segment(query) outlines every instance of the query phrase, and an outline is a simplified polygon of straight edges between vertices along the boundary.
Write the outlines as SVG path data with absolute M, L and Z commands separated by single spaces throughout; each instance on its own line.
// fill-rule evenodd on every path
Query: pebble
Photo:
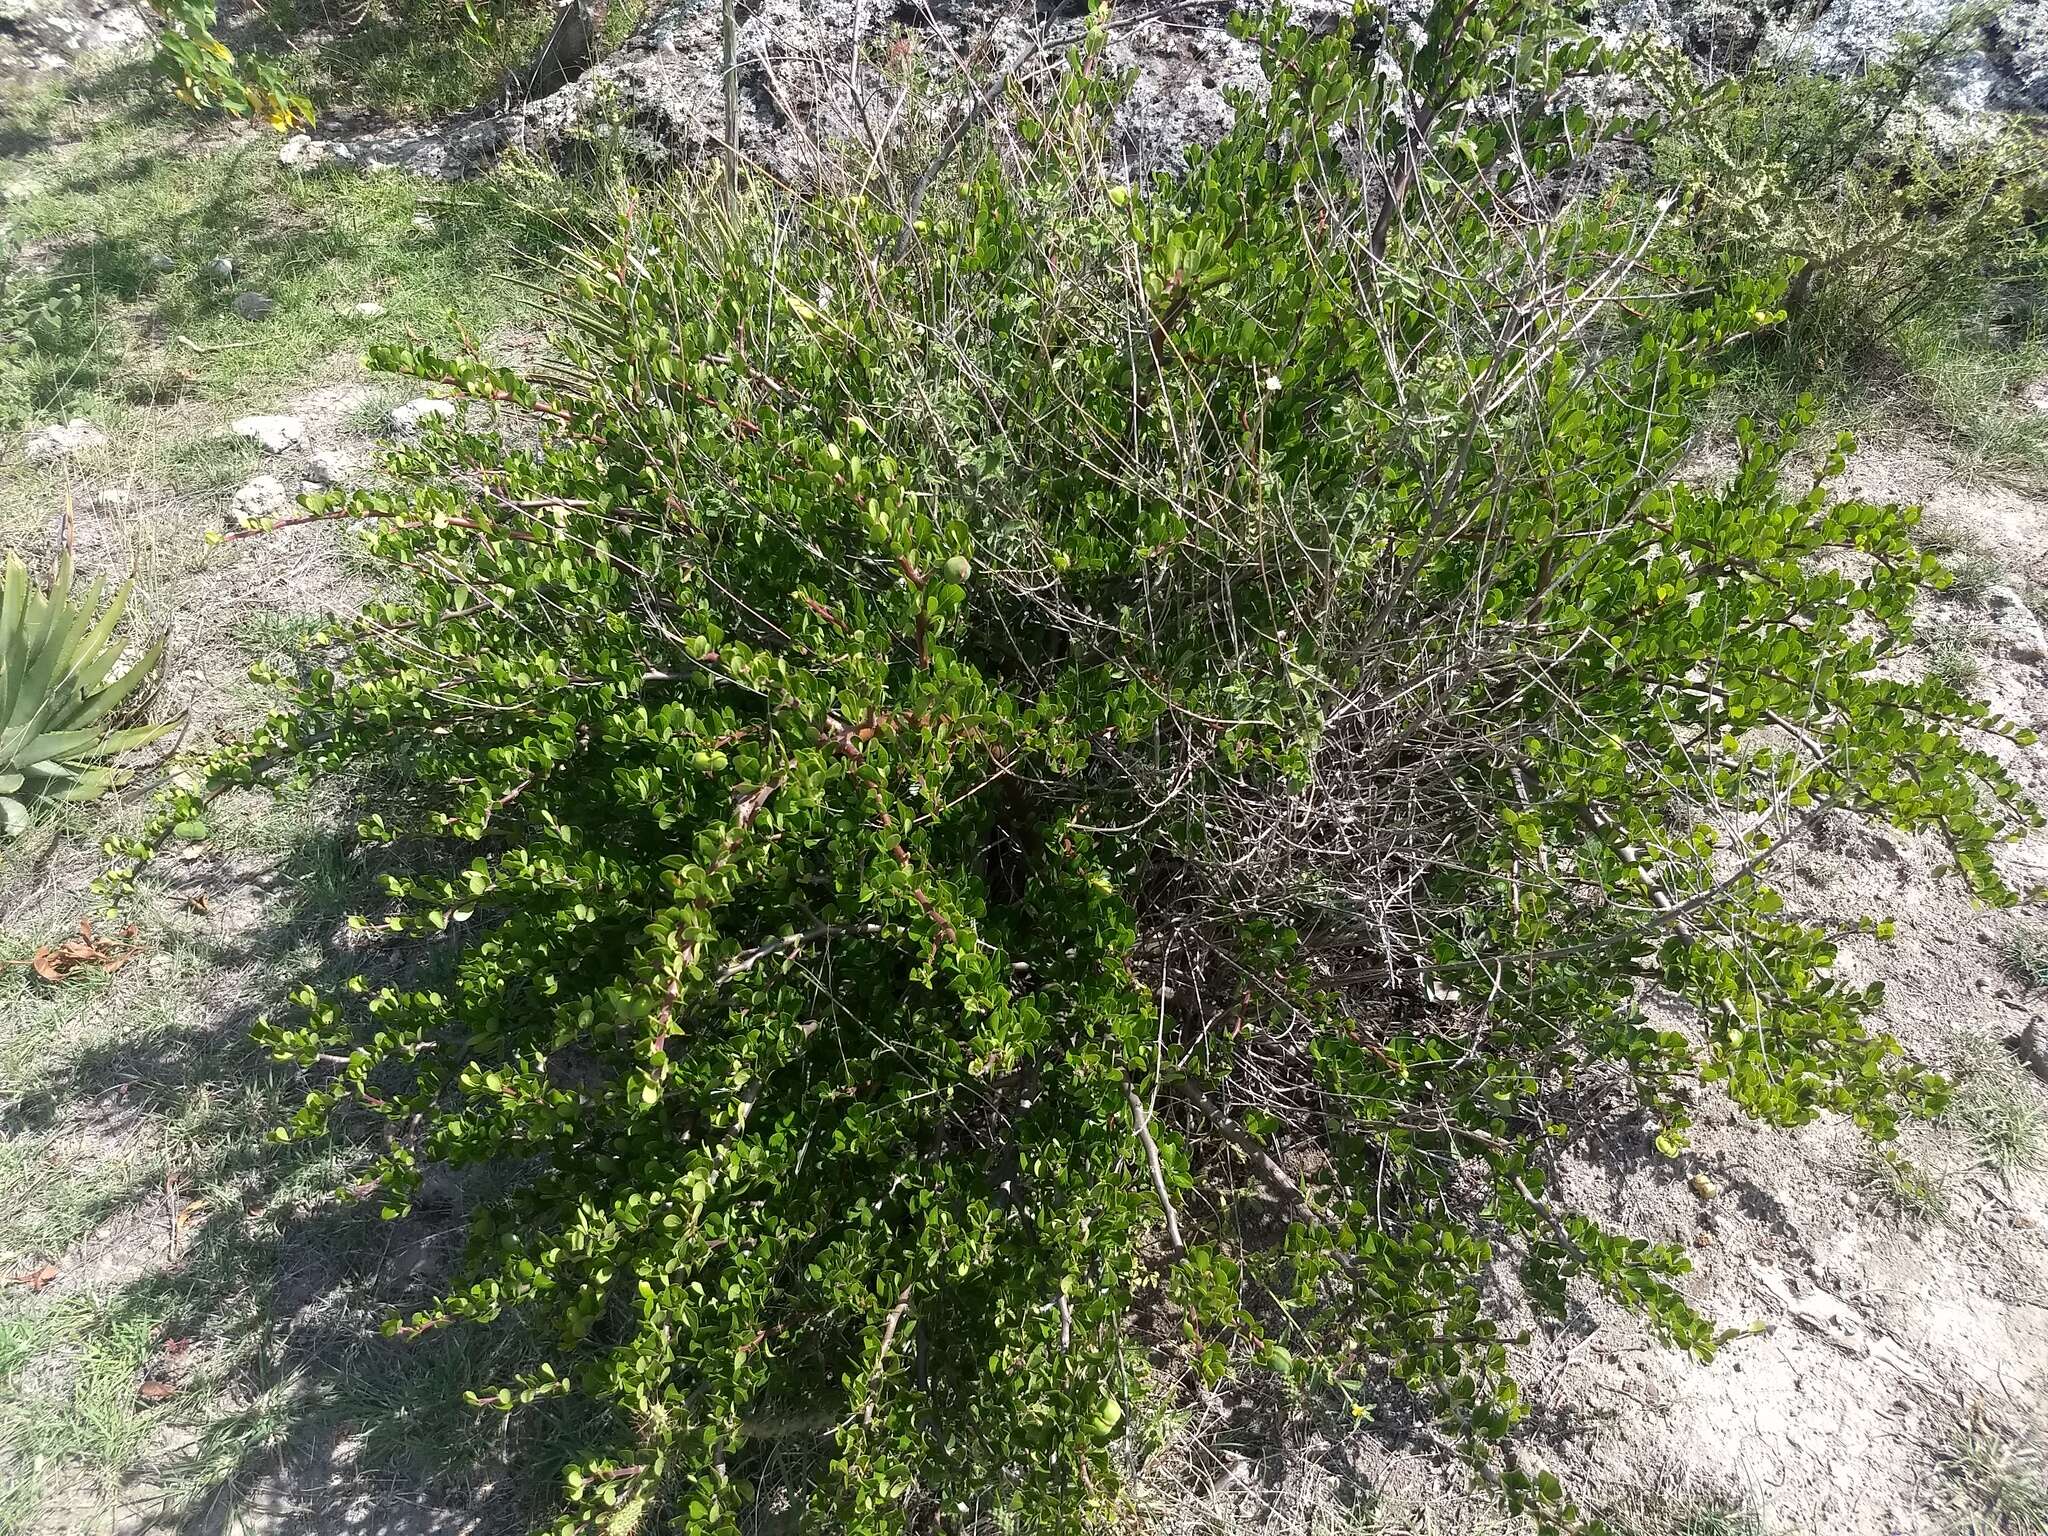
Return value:
M 260 321 L 268 318 L 275 310 L 275 301 L 267 295 L 257 291 L 251 290 L 237 294 L 231 306 L 238 315 L 248 321 Z
M 104 433 L 84 419 L 75 417 L 64 423 L 48 425 L 29 435 L 25 454 L 31 463 L 48 462 L 106 446 L 108 441 Z
M 267 452 L 275 454 L 303 443 L 305 436 L 304 422 L 299 418 L 286 415 L 258 415 L 238 419 L 231 428 L 238 437 L 255 441 Z
M 97 491 L 94 496 L 93 503 L 96 509 L 105 512 L 119 512 L 125 510 L 133 504 L 133 494 L 125 488 L 109 487 Z
M 259 475 L 233 493 L 232 516 L 237 523 L 245 525 L 277 516 L 290 504 L 290 495 L 285 486 L 272 475 Z
M 452 419 L 457 414 L 454 402 L 446 399 L 419 398 L 393 409 L 389 418 L 392 428 L 401 432 L 416 431 L 424 421 L 430 418 Z
M 373 301 L 366 301 L 355 304 L 352 308 L 352 312 L 355 316 L 366 319 L 373 319 L 381 317 L 386 313 L 384 305 Z
M 164 274 L 174 271 L 177 265 L 176 261 L 166 254 L 159 252 L 151 255 L 148 259 L 147 264 L 152 271 L 160 274 Z
M 1721 1185 L 1705 1174 L 1696 1174 L 1689 1181 L 1690 1187 L 1695 1195 L 1704 1200 L 1712 1200 L 1721 1193 Z
M 234 265 L 227 256 L 217 256 L 209 261 L 203 269 L 207 276 L 218 282 L 227 282 L 234 276 Z

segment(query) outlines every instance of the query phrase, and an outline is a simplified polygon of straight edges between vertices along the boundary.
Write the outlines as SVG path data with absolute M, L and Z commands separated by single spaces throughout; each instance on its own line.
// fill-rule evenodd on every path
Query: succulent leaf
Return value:
M 89 800 L 120 784 L 128 776 L 110 760 L 158 739 L 171 727 L 169 721 L 109 729 L 108 719 L 133 700 L 161 663 L 165 642 L 159 636 L 124 670 L 114 675 L 129 648 L 115 637 L 131 595 L 132 583 L 124 583 L 108 597 L 105 577 L 96 578 L 74 597 L 74 568 L 68 551 L 60 557 L 46 593 L 36 589 L 24 560 L 10 550 L 0 577 L 0 837 L 15 835 L 28 823 L 28 798 L 40 792 L 70 801 Z

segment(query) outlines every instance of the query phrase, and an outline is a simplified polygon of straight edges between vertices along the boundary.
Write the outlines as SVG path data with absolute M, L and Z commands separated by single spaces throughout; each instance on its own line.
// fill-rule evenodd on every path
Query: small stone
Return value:
M 177 265 L 176 261 L 166 254 L 159 252 L 151 255 L 148 259 L 147 264 L 152 271 L 161 274 L 166 274 L 175 270 Z
M 41 463 L 69 457 L 106 446 L 108 440 L 103 432 L 82 418 L 72 418 L 67 423 L 49 425 L 31 434 L 27 441 L 26 455 L 30 463 Z
M 317 489 L 343 487 L 352 483 L 356 475 L 356 465 L 350 457 L 336 450 L 327 450 L 312 454 L 305 468 L 306 479 Z
M 250 290 L 237 294 L 231 305 L 236 314 L 249 321 L 260 321 L 268 318 L 275 310 L 275 300 L 260 292 Z
M 124 488 L 110 487 L 96 491 L 93 503 L 96 509 L 105 512 L 122 512 L 129 508 L 133 501 L 132 493 Z
M 389 418 L 392 428 L 401 432 L 414 432 L 429 418 L 453 419 L 456 413 L 455 403 L 446 399 L 420 398 L 392 410 Z
M 352 313 L 359 318 L 374 319 L 382 317 L 386 312 L 384 306 L 374 301 L 365 301 L 355 304 L 352 308 Z
M 238 437 L 254 441 L 269 453 L 276 454 L 303 443 L 306 434 L 301 418 L 283 415 L 256 415 L 234 421 L 232 429 Z
M 1711 1200 L 1719 1196 L 1722 1187 L 1705 1173 L 1693 1175 L 1689 1183 L 1694 1194 L 1702 1200 Z
M 235 270 L 231 260 L 223 255 L 211 259 L 203 269 L 206 275 L 215 281 L 224 283 L 232 279 Z
M 413 215 L 411 222 L 416 229 L 426 233 L 434 233 L 437 227 L 435 221 L 430 215 L 423 213 Z
M 261 474 L 233 493 L 232 516 L 237 523 L 245 525 L 278 516 L 290 504 L 290 496 L 285 486 L 273 476 Z

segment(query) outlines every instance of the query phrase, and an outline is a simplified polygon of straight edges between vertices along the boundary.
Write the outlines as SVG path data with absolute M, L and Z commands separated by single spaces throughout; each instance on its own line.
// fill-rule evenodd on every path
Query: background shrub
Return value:
M 1675 231 L 1712 270 L 1785 275 L 1784 324 L 1771 338 L 1790 360 L 1812 373 L 1854 366 L 1933 314 L 1950 319 L 1982 310 L 1986 287 L 2041 272 L 2041 250 L 2030 224 L 2039 218 L 2044 169 L 2032 132 L 2022 125 L 1957 127 L 1916 92 L 1976 35 L 1981 17 L 1962 11 L 1931 38 L 1902 34 L 1889 54 L 1848 79 L 1813 73 L 1796 59 L 1761 61 L 1675 114 L 1656 151 L 1657 179 L 1680 195 L 1685 216 Z
M 1422 27 L 1269 34 L 1271 93 L 1179 179 L 1124 185 L 1103 124 L 1119 82 L 1085 49 L 1043 100 L 1000 86 L 941 139 L 912 138 L 809 199 L 640 194 L 564 274 L 558 359 L 528 374 L 400 349 L 385 364 L 460 389 L 468 414 L 392 457 L 401 489 L 311 496 L 301 517 L 352 521 L 403 587 L 260 733 L 211 764 L 217 785 L 279 771 L 371 770 L 389 787 L 365 834 L 399 845 L 384 927 L 442 962 L 418 985 L 305 996 L 266 1038 L 320 1075 L 288 1135 L 367 1115 L 391 1124 L 379 1198 L 402 1210 L 428 1163 L 493 1165 L 512 1191 L 474 1219 L 466 1279 L 405 1331 L 526 1310 L 558 1331 L 559 1356 L 480 1395 L 503 1408 L 571 1392 L 608 1407 L 610 1433 L 565 1473 L 565 1529 L 628 1530 L 659 1508 L 688 1532 L 725 1532 L 773 1490 L 833 1530 L 1074 1529 L 1114 1523 L 1134 1401 L 1250 1372 L 1357 1408 L 1409 1388 L 1488 1455 L 1519 1415 L 1501 1325 L 1502 1285 L 1558 1316 L 1571 1286 L 1596 1286 L 1702 1356 L 1719 1336 L 1676 1292 L 1683 1252 L 1605 1230 L 1558 1196 L 1555 1158 L 1609 1106 L 1648 1116 L 1664 1153 L 1680 1156 L 1698 1082 L 1779 1125 L 1835 1110 L 1879 1135 L 1941 1090 L 1869 1022 L 1881 993 L 1836 982 L 1832 935 L 1783 914 L 1767 861 L 1816 814 L 1842 807 L 1941 835 L 1976 893 L 2007 903 L 1990 846 L 2038 818 L 1975 735 L 2021 734 L 1945 684 L 1885 676 L 1933 565 L 1907 539 L 1916 514 L 1789 483 L 1781 434 L 1743 427 L 1739 469 L 1712 490 L 1671 478 L 1717 356 L 1770 320 L 1778 287 L 1678 260 L 1579 167 L 1611 124 L 1573 105 L 1616 61 L 1540 8 L 1443 4 Z M 1548 1525 L 1573 1516 L 1558 1482 L 1498 1457 L 1501 1490 Z M 1649 986 L 1683 1008 L 1683 1029 L 1644 1016 Z

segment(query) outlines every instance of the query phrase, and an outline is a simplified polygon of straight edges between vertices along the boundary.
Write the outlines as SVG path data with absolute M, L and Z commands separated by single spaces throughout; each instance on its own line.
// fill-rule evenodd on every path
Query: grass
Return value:
M 1940 1455 L 1940 1465 L 1948 1479 L 1959 1517 L 1955 1528 L 1959 1536 L 2037 1536 L 2048 1527 L 2048 1472 L 2038 1449 L 1974 1425 L 1956 1434 Z
M 1982 668 L 1978 656 L 1966 642 L 1952 637 L 1939 639 L 1930 649 L 1928 655 L 1928 674 L 1957 692 L 1970 693 L 1982 679 Z
M 105 1526 L 140 1479 L 184 1509 L 229 1507 L 287 1454 L 320 1459 L 345 1442 L 361 1477 L 408 1497 L 522 1501 L 532 1493 L 508 1465 L 503 1420 L 465 1405 L 462 1390 L 530 1362 L 533 1345 L 516 1329 L 458 1330 L 410 1345 L 381 1337 L 381 1319 L 426 1282 L 408 1253 L 453 1254 L 430 1241 L 447 1216 L 384 1224 L 372 1206 L 337 1201 L 362 1151 L 345 1145 L 281 1146 L 265 1137 L 304 1086 L 296 1073 L 261 1058 L 247 1038 L 252 1016 L 335 961 L 334 918 L 369 896 L 369 871 L 349 857 L 333 799 L 297 794 L 278 801 L 247 795 L 215 809 L 223 833 L 181 877 L 226 898 L 225 863 L 261 856 L 276 873 L 234 919 L 196 914 L 170 891 L 143 896 L 134 913 L 146 959 L 111 976 L 86 973 L 54 987 L 15 967 L 0 970 L 0 1095 L 11 1107 L 0 1149 L 0 1273 L 52 1265 L 58 1274 L 40 1294 L 11 1285 L 0 1300 L 0 1536 L 60 1517 Z M 193 1366 L 161 1406 L 136 1395 L 168 1337 L 189 1339 Z M 171 1206 L 189 1211 L 181 1240 L 171 1237 Z
M 314 648 L 315 640 L 327 627 L 327 621 L 318 616 L 277 612 L 273 610 L 257 610 L 244 615 L 234 624 L 232 638 L 258 661 L 282 659 L 293 661 L 301 660 Z
M 1945 563 L 1952 579 L 1946 591 L 1954 598 L 1971 603 L 1980 603 L 2004 576 L 2003 566 L 1996 558 L 1985 552 L 1970 550 Z
M 1844 430 L 1865 438 L 1902 426 L 1925 432 L 1946 446 L 1960 471 L 2031 481 L 2048 473 L 2048 415 L 2025 396 L 2048 372 L 2048 279 L 2036 276 L 1994 284 L 1989 295 L 1967 292 L 1943 309 L 1920 316 L 1880 343 L 1867 344 L 1844 357 L 1830 357 L 1825 367 L 1788 346 L 1764 344 L 1734 355 L 1705 420 L 1726 429 L 1739 416 L 1766 423 L 1788 417 L 1803 396 L 1811 397 L 1817 414 L 1808 436 L 1823 443 Z
M 1938 1221 L 1947 1213 L 1948 1197 L 1938 1180 L 1893 1146 L 1879 1144 L 1869 1146 L 1862 1155 L 1857 1172 L 1872 1194 L 1882 1205 L 1898 1214 L 1924 1221 Z
M 2002 941 L 1999 951 L 2001 965 L 2010 979 L 2029 991 L 2048 989 L 2048 933 L 2033 925 L 2026 925 L 2015 929 Z
M 186 399 L 228 405 L 265 396 L 333 354 L 415 334 L 439 346 L 498 328 L 517 308 L 510 285 L 477 280 L 547 246 L 552 213 L 530 167 L 515 168 L 452 188 L 393 171 L 368 174 L 344 167 L 300 171 L 277 164 L 275 137 L 256 131 L 233 133 L 167 110 L 146 67 L 126 66 L 69 90 L 47 83 L 0 110 L 0 142 L 27 142 L 16 163 L 34 193 L 4 210 L 15 284 L 69 295 L 64 320 L 32 327 L 24 355 L 0 363 L 0 428 L 80 415 L 114 428 L 139 408 Z M 253 289 L 276 301 L 269 318 L 250 322 L 232 310 L 235 295 Z M 233 264 L 232 280 L 219 282 L 205 269 L 221 256 Z M 353 305 L 372 298 L 386 307 L 375 320 L 353 314 Z
M 11 1468 L 16 1488 L 0 1502 L 0 1533 L 22 1529 L 51 1484 L 61 1485 L 71 1506 L 87 1498 L 102 1509 L 111 1509 L 125 1473 L 134 1465 L 155 1424 L 168 1416 L 169 1409 L 150 1407 L 138 1394 L 158 1320 L 130 1307 L 86 1300 L 44 1307 L 35 1318 L 13 1313 L 4 1330 L 33 1350 L 34 1367 L 18 1369 L 0 1380 L 0 1468 Z
M 2001 1043 L 1977 1037 L 1964 1038 L 1948 1071 L 1953 1093 L 1943 1117 L 1960 1132 L 1982 1163 L 2005 1174 L 2041 1166 L 2048 1151 L 2048 1124 L 2039 1087 Z
M 2039 280 L 1998 285 L 1988 303 L 1970 306 L 1967 313 L 1931 315 L 1904 328 L 1893 344 L 1910 392 L 1939 431 L 1955 446 L 1965 467 L 2025 475 L 2048 469 L 2048 415 L 2024 398 L 2024 391 L 2048 373 L 2048 294 Z
M 1648 1499 L 1624 1515 L 1610 1516 L 1608 1523 L 1617 1536 L 1765 1536 L 1765 1526 L 1759 1517 L 1739 1504 L 1722 1499 L 1680 1498 L 1668 1503 Z
M 361 24 L 338 31 L 326 25 L 318 0 L 284 0 L 267 8 L 263 25 L 247 28 L 237 44 L 280 55 L 289 80 L 323 112 L 341 103 L 404 121 L 436 118 L 500 104 L 517 73 L 530 62 L 553 21 L 552 7 L 521 0 L 387 0 L 368 6 Z M 624 41 L 646 11 L 645 0 L 621 0 L 609 8 L 601 32 L 602 51 Z
M 359 1148 L 278 1146 L 266 1136 L 306 1084 L 250 1045 L 249 1025 L 301 981 L 325 974 L 349 942 L 337 919 L 372 898 L 333 799 L 298 794 L 221 802 L 209 844 L 172 853 L 132 911 L 144 957 L 114 976 L 85 973 L 53 986 L 13 962 L 75 928 L 99 837 L 138 814 L 133 798 L 39 812 L 33 828 L 0 855 L 0 1278 L 54 1265 L 49 1286 L 0 1285 L 0 1534 L 130 1523 L 139 1487 L 181 1516 L 234 1526 L 236 1503 L 292 1456 L 316 1465 L 345 1445 L 366 1488 L 505 1514 L 491 1528 L 521 1530 L 522 1468 L 557 1464 L 506 1442 L 503 1419 L 464 1405 L 460 1390 L 528 1363 L 535 1346 L 514 1330 L 456 1330 L 409 1345 L 382 1338 L 379 1324 L 427 1278 L 397 1261 L 425 1229 L 334 1198 L 356 1169 Z M 93 505 L 74 475 L 132 491 L 129 510 L 94 522 L 119 562 L 139 566 L 138 623 L 176 625 L 175 666 L 222 674 L 254 660 L 306 660 L 318 621 L 241 600 L 197 537 L 221 498 L 264 464 L 260 450 L 225 433 L 229 421 L 342 371 L 370 342 L 415 336 L 441 346 L 498 331 L 521 303 L 493 274 L 529 267 L 586 195 L 525 165 L 455 188 L 394 172 L 296 171 L 277 164 L 275 140 L 168 109 L 141 66 L 22 89 L 0 104 L 0 153 L 34 192 L 0 211 L 0 540 L 37 547 L 68 492 Z M 96 421 L 114 441 L 98 460 L 30 468 L 16 450 L 23 427 L 76 415 Z M 136 1392 L 170 1337 L 193 1341 L 175 1396 L 153 1405 Z M 247 288 L 276 300 L 268 320 L 244 321 L 230 305 Z M 234 281 L 216 284 L 203 269 L 217 255 L 234 263 Z M 386 307 L 374 321 L 351 313 L 366 298 Z

